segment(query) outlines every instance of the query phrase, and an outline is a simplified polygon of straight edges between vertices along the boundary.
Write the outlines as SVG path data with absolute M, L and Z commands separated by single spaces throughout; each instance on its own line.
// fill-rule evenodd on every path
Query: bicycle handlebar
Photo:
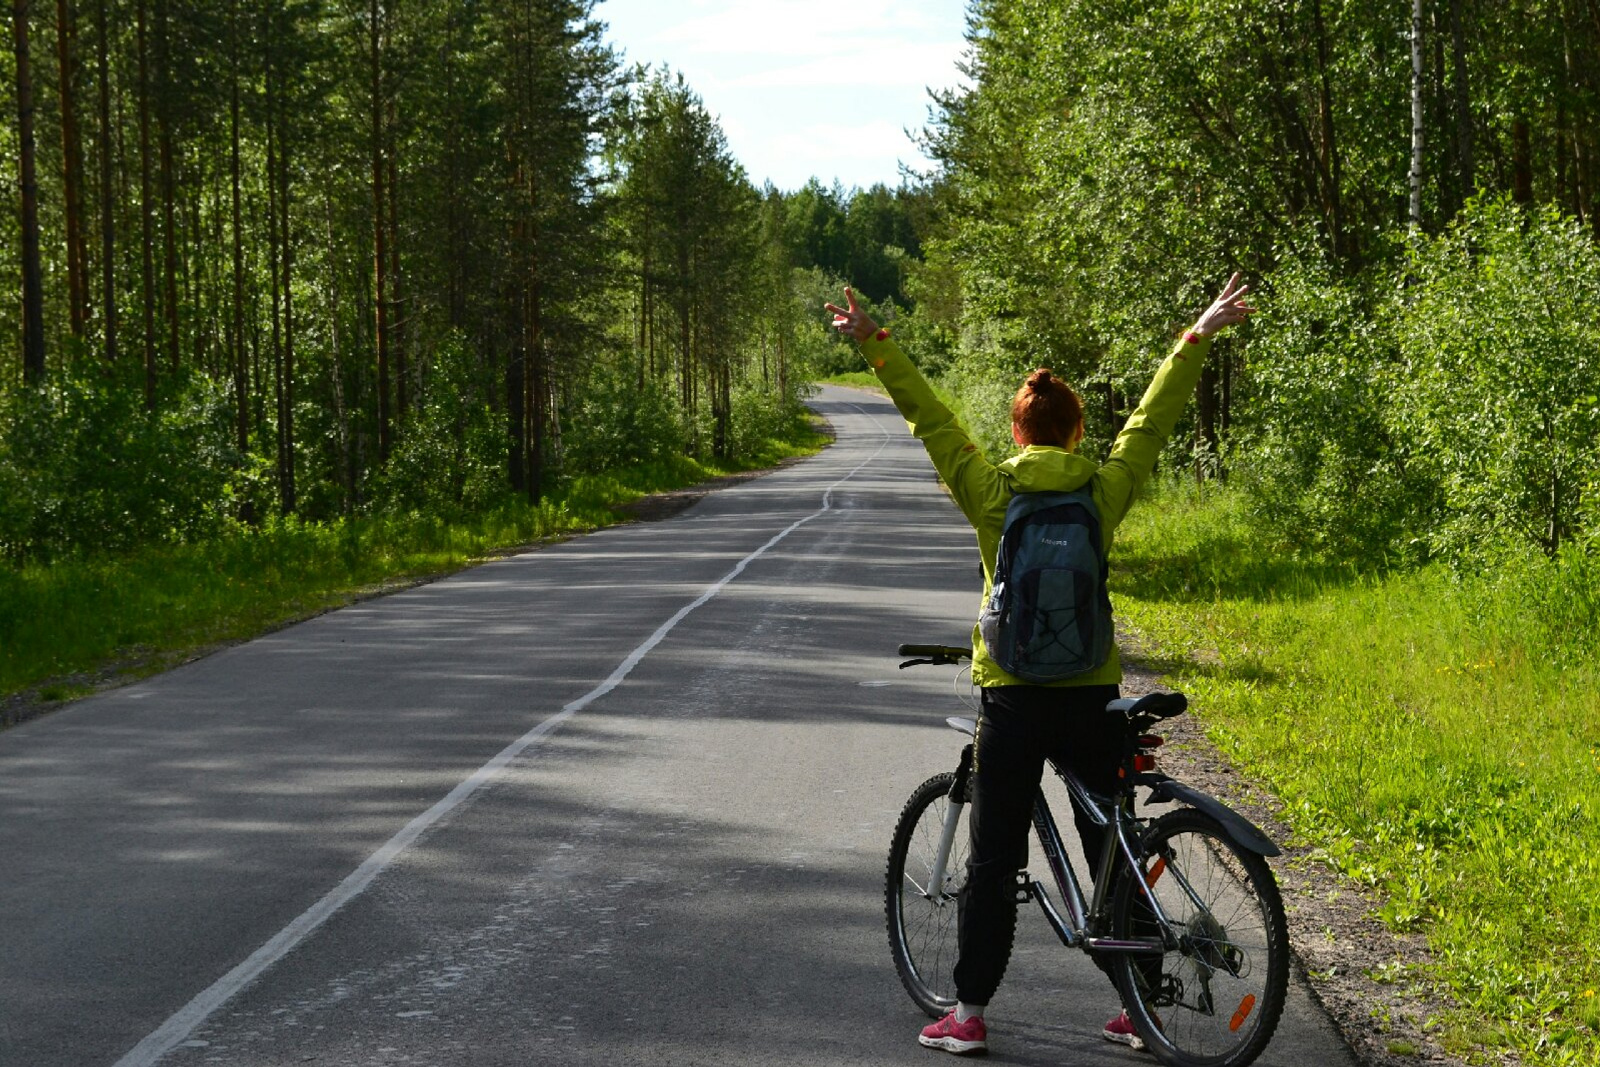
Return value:
M 919 664 L 952 664 L 971 659 L 972 651 L 969 647 L 937 645 L 901 644 L 897 649 L 898 655 L 916 657 L 900 664 L 900 669 Z

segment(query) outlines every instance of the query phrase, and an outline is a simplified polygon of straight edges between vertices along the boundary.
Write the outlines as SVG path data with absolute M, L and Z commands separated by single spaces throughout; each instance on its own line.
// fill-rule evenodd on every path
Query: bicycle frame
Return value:
M 1108 830 L 1108 847 L 1103 848 L 1092 899 L 1086 901 L 1079 881 L 1066 851 L 1058 826 L 1042 791 L 1036 798 L 1033 815 L 1034 828 L 1057 889 L 1069 914 L 1063 918 L 1037 877 L 1026 883 L 1027 895 L 1038 903 L 1049 925 L 1066 946 L 1106 952 L 1129 952 L 1159 954 L 1176 942 L 1167 915 L 1142 875 L 1137 880 L 1162 933 L 1163 941 L 1115 939 L 1094 934 L 1097 927 L 1101 928 L 1116 859 L 1121 858 L 1136 875 L 1141 869 L 1129 832 L 1140 825 L 1121 804 L 1090 792 L 1074 775 L 1055 768 L 1067 787 L 1073 801 L 1096 824 Z
M 1076 776 L 1050 764 L 1068 788 L 1074 804 L 1108 832 L 1108 842 L 1115 841 L 1116 848 L 1103 848 L 1092 899 L 1087 899 L 1066 851 L 1059 829 L 1041 788 L 1033 808 L 1033 826 L 1067 915 L 1063 916 L 1038 878 L 1021 884 L 1026 897 L 1038 903 L 1049 925 L 1065 946 L 1105 952 L 1164 953 L 1178 942 L 1170 920 L 1142 874 L 1137 882 L 1162 933 L 1161 941 L 1116 939 L 1099 935 L 1116 864 L 1119 859 L 1136 875 L 1141 870 L 1132 834 L 1141 824 L 1121 802 L 1092 793 Z M 972 745 L 963 746 L 933 865 L 923 895 L 928 896 L 944 884 L 948 861 L 963 809 L 972 763 Z M 970 720 L 950 719 L 949 724 L 971 735 Z M 1188 896 L 1195 895 L 1185 882 L 1181 882 Z

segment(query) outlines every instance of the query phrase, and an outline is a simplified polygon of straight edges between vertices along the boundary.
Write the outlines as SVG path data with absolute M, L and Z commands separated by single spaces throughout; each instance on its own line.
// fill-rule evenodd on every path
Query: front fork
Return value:
M 926 894 L 937 902 L 942 902 L 945 896 L 943 888 L 947 865 L 968 793 L 973 760 L 973 746 L 969 743 L 962 750 L 954 780 L 947 795 L 948 803 L 934 864 L 928 879 Z

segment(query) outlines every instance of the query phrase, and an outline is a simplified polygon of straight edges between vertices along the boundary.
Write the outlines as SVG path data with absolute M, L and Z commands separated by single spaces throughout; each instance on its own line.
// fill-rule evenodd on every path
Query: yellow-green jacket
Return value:
M 1196 385 L 1211 338 L 1181 341 L 1160 367 L 1138 407 L 1117 438 L 1109 458 L 1103 465 L 1056 446 L 1030 446 L 998 465 L 990 464 L 911 362 L 889 338 L 872 337 L 860 344 L 861 351 L 918 439 L 922 441 L 938 473 L 976 532 L 985 582 L 979 608 L 989 598 L 996 555 L 1007 506 L 1014 492 L 1073 491 L 1089 486 L 1100 516 L 1107 555 L 1116 529 L 1152 469 Z M 974 682 L 984 687 L 1029 684 L 1001 670 L 984 648 L 975 623 L 972 635 Z M 1122 679 L 1118 651 L 1114 646 L 1107 662 L 1092 672 L 1055 684 L 1064 686 L 1118 683 Z

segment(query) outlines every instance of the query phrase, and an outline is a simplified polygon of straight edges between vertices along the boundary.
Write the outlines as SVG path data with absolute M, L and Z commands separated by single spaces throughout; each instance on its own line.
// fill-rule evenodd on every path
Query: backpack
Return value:
M 979 617 L 979 633 L 991 657 L 1006 672 L 1033 684 L 1048 684 L 1090 672 L 1108 661 L 1112 639 L 1111 606 L 1107 589 L 1108 570 L 1099 514 L 1089 491 L 1015 493 L 1008 506 L 997 553 L 991 594 Z

